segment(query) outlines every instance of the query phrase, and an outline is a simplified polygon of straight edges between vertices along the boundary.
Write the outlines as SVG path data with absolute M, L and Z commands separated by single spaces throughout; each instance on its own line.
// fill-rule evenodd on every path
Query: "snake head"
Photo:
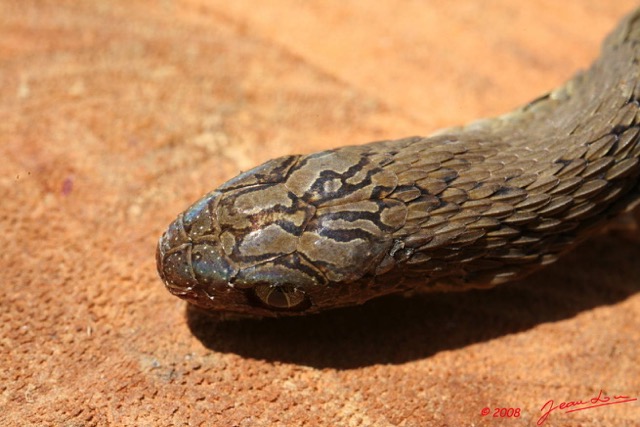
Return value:
M 207 310 L 240 313 L 257 316 L 276 316 L 316 312 L 328 307 L 361 303 L 367 293 L 359 289 L 370 285 L 382 266 L 391 266 L 390 250 L 393 245 L 391 233 L 403 224 L 406 216 L 406 207 L 400 201 L 384 198 L 396 187 L 395 175 L 386 172 L 356 147 L 302 156 L 288 156 L 272 160 L 238 176 L 202 198 L 177 217 L 160 239 L 156 254 L 158 271 L 168 290 L 175 295 Z

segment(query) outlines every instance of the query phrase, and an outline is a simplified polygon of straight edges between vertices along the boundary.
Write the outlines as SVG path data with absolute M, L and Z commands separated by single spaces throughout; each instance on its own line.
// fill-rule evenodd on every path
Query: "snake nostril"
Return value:
M 183 219 L 183 214 L 180 214 L 169 226 L 167 230 L 163 234 L 159 240 L 158 247 L 162 254 L 166 254 L 170 252 L 175 248 L 191 241 L 185 231 Z

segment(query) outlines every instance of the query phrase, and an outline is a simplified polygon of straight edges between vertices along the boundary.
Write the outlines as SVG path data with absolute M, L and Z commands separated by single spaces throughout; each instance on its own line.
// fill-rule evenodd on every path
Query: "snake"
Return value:
M 410 137 L 349 146 L 303 155 L 289 155 L 270 160 L 227 181 L 181 212 L 159 239 L 156 251 L 157 271 L 169 292 L 200 308 L 214 313 L 253 317 L 274 317 L 308 314 L 339 307 L 354 306 L 387 294 L 482 289 L 517 280 L 550 264 L 623 213 L 631 211 L 640 202 L 640 9 L 626 16 L 605 39 L 600 55 L 587 70 L 579 72 L 565 84 L 507 114 L 439 131 L 427 137 Z

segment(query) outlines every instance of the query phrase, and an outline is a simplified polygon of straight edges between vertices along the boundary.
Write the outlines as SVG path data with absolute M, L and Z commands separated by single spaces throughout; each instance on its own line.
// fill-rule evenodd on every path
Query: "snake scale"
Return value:
M 621 212 L 630 210 L 640 201 L 640 64 L 640 9 L 627 16 L 606 39 L 600 56 L 591 67 L 559 88 L 508 114 L 441 131 L 429 137 L 414 137 L 339 148 L 307 155 L 290 155 L 271 160 L 232 179 L 199 200 L 178 216 L 159 240 L 156 255 L 158 272 L 170 292 L 204 309 L 262 317 L 307 314 L 331 308 L 358 304 L 382 295 L 413 290 L 448 291 L 490 287 L 519 278 L 555 260 Z

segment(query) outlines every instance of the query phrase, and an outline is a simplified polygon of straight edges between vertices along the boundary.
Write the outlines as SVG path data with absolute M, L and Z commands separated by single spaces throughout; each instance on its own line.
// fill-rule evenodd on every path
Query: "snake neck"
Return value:
M 489 286 L 518 278 L 552 262 L 622 211 L 629 210 L 639 203 L 640 112 L 640 10 L 628 16 L 605 41 L 601 55 L 587 71 L 580 73 L 564 85 L 508 114 L 440 132 L 428 138 L 415 137 L 397 141 L 383 141 L 369 146 L 369 155 L 397 176 L 398 184 L 394 193 L 387 196 L 405 202 L 408 210 L 406 221 L 393 235 L 395 243 L 394 262 L 402 264 L 401 276 L 408 281 L 426 281 L 435 288 L 448 281 L 446 288 L 466 288 L 469 284 L 480 287 Z M 389 281 L 389 277 L 382 275 L 379 282 Z

